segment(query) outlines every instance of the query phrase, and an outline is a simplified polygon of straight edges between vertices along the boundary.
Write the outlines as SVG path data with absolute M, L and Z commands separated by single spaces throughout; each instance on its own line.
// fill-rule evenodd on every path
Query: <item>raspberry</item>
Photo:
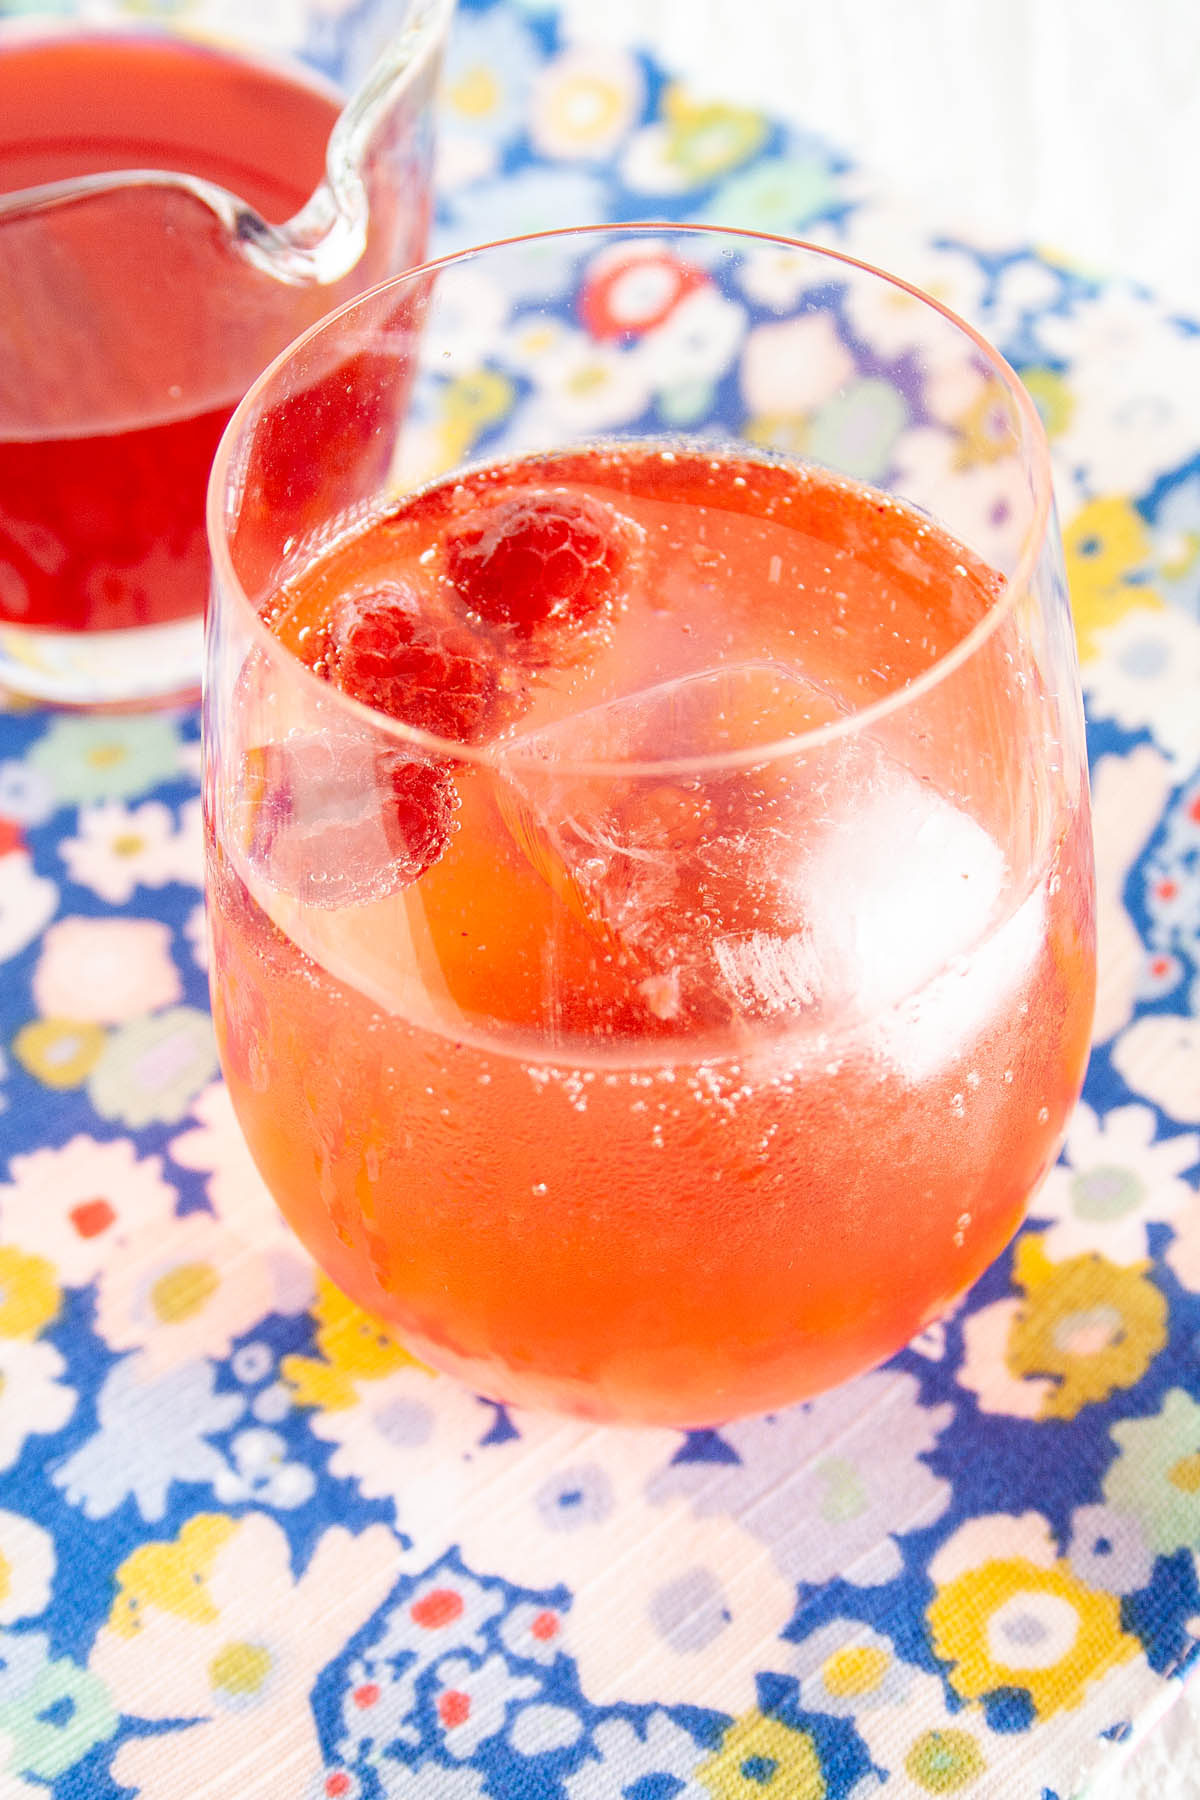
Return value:
M 485 646 L 466 625 L 437 617 L 412 587 L 398 581 L 344 601 L 314 647 L 315 667 L 352 697 L 412 727 L 462 744 L 483 740 L 497 721 L 500 703 L 498 674 Z
M 450 838 L 458 798 L 448 765 L 425 763 L 396 757 L 388 775 L 396 812 L 385 816 L 385 833 L 395 852 L 397 873 L 402 884 L 414 881 L 442 855 Z
M 628 532 L 610 508 L 595 499 L 558 490 L 532 488 L 500 497 L 474 510 L 445 535 L 446 571 L 468 607 L 489 625 L 507 628 L 517 640 L 529 643 L 549 628 L 581 627 L 611 613 L 627 558 Z

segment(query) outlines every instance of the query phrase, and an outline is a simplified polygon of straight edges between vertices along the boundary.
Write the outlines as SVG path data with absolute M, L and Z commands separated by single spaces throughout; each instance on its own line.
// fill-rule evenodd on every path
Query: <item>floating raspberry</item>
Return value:
M 410 726 L 459 743 L 475 743 L 486 737 L 497 721 L 500 708 L 498 673 L 487 646 L 463 623 L 437 617 L 412 587 L 396 580 L 365 594 L 346 599 L 314 647 L 315 666 L 350 696 Z
M 590 625 L 611 612 L 628 559 L 631 527 L 601 501 L 560 490 L 531 488 L 502 495 L 482 504 L 449 530 L 445 538 L 446 570 L 465 603 L 487 624 L 508 628 L 517 639 L 528 642 L 549 629 Z

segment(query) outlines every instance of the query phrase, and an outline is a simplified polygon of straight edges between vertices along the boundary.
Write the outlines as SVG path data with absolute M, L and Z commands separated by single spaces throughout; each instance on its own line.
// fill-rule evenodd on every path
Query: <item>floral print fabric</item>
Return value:
M 805 1407 L 708 1433 L 621 1432 L 508 1413 L 433 1375 L 312 1271 L 254 1174 L 218 1077 L 207 1007 L 195 716 L 58 717 L 12 709 L 0 728 L 0 1796 L 103 1800 L 197 1791 L 219 1800 L 865 1800 L 868 1795 L 1068 1800 L 1160 1714 L 1194 1659 L 1200 1624 L 1200 711 L 1200 332 L 1128 284 L 1090 280 L 1044 256 L 916 231 L 827 146 L 685 88 L 643 58 L 559 42 L 551 10 L 535 0 L 463 5 L 445 72 L 440 179 L 442 246 L 584 219 L 701 218 L 813 237 L 895 269 L 977 323 L 1024 375 L 1052 437 L 1088 708 L 1096 813 L 1102 959 L 1097 1039 L 1083 1105 L 1019 1240 L 957 1308 L 882 1369 Z M 530 338 L 526 373 L 598 432 L 648 400 L 622 334 L 657 331 L 660 415 L 685 429 L 741 343 L 742 319 L 670 262 L 638 255 L 601 270 L 583 323 Z M 930 388 L 921 429 L 903 431 L 892 391 L 825 357 L 826 387 L 781 393 L 767 327 L 742 364 L 747 404 L 870 480 L 899 455 L 951 471 L 986 534 L 987 392 Z M 467 447 L 512 401 L 503 377 L 448 385 L 439 429 Z M 371 6 L 324 0 L 307 14 L 307 53 L 346 68 Z M 899 304 L 857 327 L 896 357 L 921 346 L 922 309 Z M 269 47 L 293 49 L 298 9 L 266 7 L 256 22 Z M 789 267 L 764 255 L 747 299 L 768 311 Z M 462 296 L 462 344 L 487 325 L 484 291 Z M 228 7 L 184 0 L 171 11 L 220 22 Z

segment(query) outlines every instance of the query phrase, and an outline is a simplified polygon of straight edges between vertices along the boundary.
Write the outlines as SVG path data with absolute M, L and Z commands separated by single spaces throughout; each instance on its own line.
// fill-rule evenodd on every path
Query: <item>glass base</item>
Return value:
M 203 653 L 203 619 L 200 615 L 155 626 L 140 626 L 111 631 L 61 632 L 0 623 L 0 689 L 33 701 L 67 707 L 139 707 L 183 702 L 199 696 Z

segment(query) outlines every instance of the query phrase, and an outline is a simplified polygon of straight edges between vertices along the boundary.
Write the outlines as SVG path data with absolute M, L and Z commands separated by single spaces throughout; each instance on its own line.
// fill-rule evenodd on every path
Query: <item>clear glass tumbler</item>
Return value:
M 1094 985 L 1093 879 L 1082 715 L 1044 436 L 1015 375 L 969 328 L 901 283 L 826 251 L 730 231 L 620 226 L 497 244 L 427 266 L 354 302 L 293 345 L 239 406 L 215 462 L 208 515 L 215 573 L 208 639 L 205 754 L 214 1009 L 225 1076 L 254 1158 L 298 1235 L 348 1295 L 397 1324 L 415 1353 L 493 1397 L 601 1418 L 699 1426 L 808 1396 L 884 1359 L 963 1291 L 1007 1244 L 1058 1148 L 1087 1060 Z M 897 306 L 921 320 L 919 353 L 889 351 Z

